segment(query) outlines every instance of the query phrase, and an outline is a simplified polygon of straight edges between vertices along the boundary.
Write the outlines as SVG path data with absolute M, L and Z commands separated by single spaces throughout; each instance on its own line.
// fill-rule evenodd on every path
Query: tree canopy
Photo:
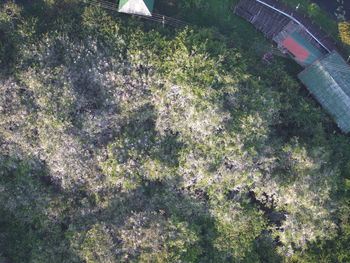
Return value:
M 233 45 L 235 35 L 224 35 L 214 28 L 201 28 L 190 27 L 174 30 L 106 11 L 94 6 L 82 6 L 74 1 L 39 1 L 22 8 L 13 3 L 1 6 L 0 15 L 0 90 L 0 262 L 271 262 L 349 262 L 349 224 L 350 159 L 349 136 L 342 134 L 323 110 L 305 91 L 282 59 L 267 65 L 252 52 Z M 7 8 L 14 10 L 10 17 L 6 12 Z M 202 1 L 189 1 L 195 5 L 201 5 Z

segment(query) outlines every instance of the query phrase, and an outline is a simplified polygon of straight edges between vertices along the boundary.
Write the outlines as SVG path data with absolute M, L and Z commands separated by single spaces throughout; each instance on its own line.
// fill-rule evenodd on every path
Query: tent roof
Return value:
M 315 97 L 330 114 L 333 115 L 339 127 L 345 133 L 350 132 L 350 67 L 337 52 L 334 51 L 320 60 L 318 60 L 298 75 L 299 78 Z
M 142 15 L 151 16 L 154 4 L 154 0 L 120 0 L 119 5 L 119 12 Z

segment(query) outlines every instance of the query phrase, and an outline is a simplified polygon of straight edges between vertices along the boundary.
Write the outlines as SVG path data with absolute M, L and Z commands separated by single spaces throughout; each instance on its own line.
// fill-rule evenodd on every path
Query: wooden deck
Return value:
M 267 38 L 272 38 L 282 30 L 290 21 L 290 19 L 283 15 L 272 10 L 253 0 L 242 0 L 234 9 L 235 14 L 239 15 L 251 23 L 264 34 Z

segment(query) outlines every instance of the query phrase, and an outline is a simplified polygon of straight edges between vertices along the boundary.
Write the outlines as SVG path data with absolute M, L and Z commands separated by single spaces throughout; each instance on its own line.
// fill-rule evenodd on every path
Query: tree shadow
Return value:
M 64 262 L 64 258 L 69 255 L 73 258 L 78 258 L 72 250 L 68 247 L 63 247 L 61 242 L 64 235 L 54 216 L 48 216 L 50 209 L 51 203 L 57 195 L 62 193 L 59 188 L 50 181 L 47 168 L 44 163 L 33 157 L 28 156 L 22 160 L 8 156 L 1 155 L 0 160 L 0 199 L 1 203 L 0 212 L 0 258 L 7 262 L 32 262 L 42 256 L 41 260 L 47 260 L 53 262 Z
M 112 201 L 110 206 L 96 212 L 82 216 L 78 210 L 74 216 L 70 219 L 70 224 L 73 224 L 75 230 L 85 232 L 91 227 L 96 224 L 104 224 L 113 229 L 119 229 L 123 227 L 127 221 L 134 213 L 151 212 L 157 212 L 162 211 L 163 218 L 175 218 L 181 222 L 186 222 L 190 230 L 196 233 L 199 238 L 194 245 L 198 245 L 202 253 L 195 262 L 219 262 L 218 256 L 221 253 L 214 247 L 213 242 L 217 236 L 215 225 L 215 219 L 210 215 L 208 205 L 183 193 L 173 185 L 179 180 L 175 179 L 165 183 L 158 180 L 152 181 L 144 180 L 143 185 L 131 191 L 127 194 L 123 194 Z M 121 240 L 117 236 L 113 236 L 115 244 L 120 244 Z
M 156 160 L 168 167 L 176 167 L 178 164 L 179 153 L 184 145 L 178 141 L 178 134 L 168 130 L 163 136 L 156 129 L 156 113 L 153 105 L 147 104 L 141 107 L 136 111 L 126 117 L 121 117 L 117 124 L 113 123 L 109 124 L 102 128 L 100 132 L 89 136 L 80 130 L 72 131 L 74 135 L 80 137 L 80 141 L 84 141 L 84 137 L 88 136 L 88 142 L 91 142 L 96 149 L 105 149 L 109 144 L 119 140 L 127 140 L 129 145 L 125 149 L 131 148 L 139 154 L 137 155 L 147 156 L 154 160 Z M 112 113 L 115 114 L 119 114 L 119 111 Z

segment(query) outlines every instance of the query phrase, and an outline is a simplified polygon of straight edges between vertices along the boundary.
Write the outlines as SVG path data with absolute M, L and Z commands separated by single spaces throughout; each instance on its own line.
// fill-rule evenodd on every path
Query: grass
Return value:
M 248 49 L 252 50 L 252 46 L 257 43 L 261 44 L 261 46 L 271 46 L 272 41 L 267 39 L 249 23 L 243 19 L 233 14 L 231 7 L 237 4 L 240 0 L 207 0 L 199 7 L 181 9 L 175 5 L 161 8 L 160 12 L 173 16 L 177 16 L 186 21 L 192 24 L 204 27 L 214 27 L 234 41 L 233 45 L 238 46 L 245 50 Z M 295 8 L 299 3 L 300 5 L 298 11 L 309 17 L 318 25 L 337 43 L 340 48 L 340 52 L 347 57 L 350 53 L 350 47 L 345 45 L 340 38 L 338 28 L 338 24 L 325 10 L 321 9 L 318 5 L 307 0 L 279 0 L 290 8 Z M 159 2 L 170 2 L 174 0 L 159 0 Z
M 327 33 L 337 40 L 339 40 L 338 26 L 336 21 L 324 10 L 320 8 L 317 4 L 313 3 L 312 3 L 308 0 L 281 0 L 282 3 L 291 8 L 295 8 L 299 3 L 300 5 L 298 11 L 299 12 L 304 14 L 309 17 L 317 24 Z
M 343 42 L 340 37 L 338 25 L 337 21 L 330 16 L 326 11 L 320 8 L 317 4 L 313 3 L 308 0 L 279 0 L 287 6 L 294 8 L 300 3 L 300 7 L 299 7 L 298 11 L 304 14 L 310 18 L 318 25 L 322 28 L 323 31 L 333 38 L 333 39 L 341 49 L 340 52 L 346 57 L 350 55 L 350 46 Z
M 246 50 L 249 49 L 258 42 L 265 46 L 271 46 L 271 41 L 267 39 L 252 25 L 243 19 L 233 14 L 231 7 L 237 4 L 240 0 L 205 0 L 202 6 L 198 7 L 180 9 L 178 6 L 177 12 L 174 12 L 174 6 L 162 6 L 158 5 L 157 7 L 159 11 L 167 15 L 175 16 L 187 22 L 200 27 L 211 27 L 215 28 L 229 39 L 230 39 L 232 46 L 236 46 Z M 158 2 L 166 2 L 172 0 L 164 0 Z

